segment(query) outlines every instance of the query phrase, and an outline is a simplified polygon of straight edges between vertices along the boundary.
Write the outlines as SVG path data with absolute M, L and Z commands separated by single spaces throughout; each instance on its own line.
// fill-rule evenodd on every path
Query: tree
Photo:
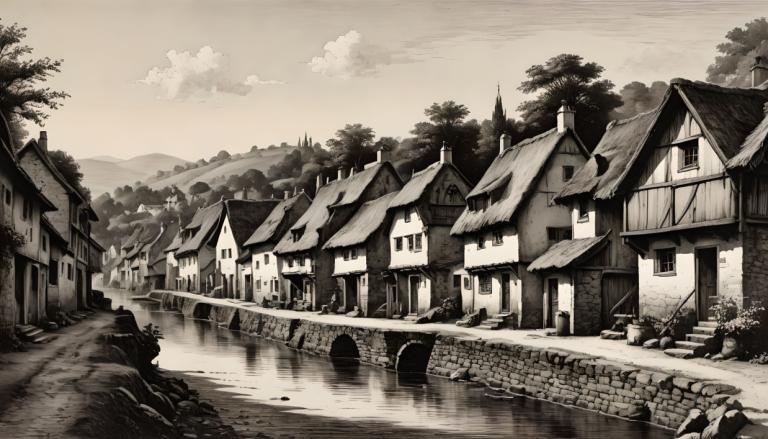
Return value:
M 576 131 L 589 148 L 593 148 L 599 140 L 610 118 L 611 112 L 622 104 L 620 97 L 612 91 L 614 85 L 611 81 L 599 79 L 605 68 L 593 62 L 584 62 L 583 57 L 573 54 L 561 54 L 547 60 L 544 64 L 534 65 L 525 71 L 528 78 L 517 88 L 526 94 L 539 93 L 536 99 L 523 102 L 518 108 L 526 124 L 536 131 L 541 131 L 556 126 L 556 112 L 563 102 L 576 111 Z
M 637 114 L 652 110 L 658 106 L 666 92 L 668 85 L 662 81 L 655 81 L 649 86 L 637 81 L 633 81 L 622 88 L 620 93 L 623 105 L 615 110 L 617 118 L 624 118 L 631 117 Z
M 743 87 L 751 87 L 751 77 L 750 70 L 754 63 L 757 56 L 768 57 L 768 21 L 764 18 L 759 18 L 747 23 L 743 27 L 736 27 L 728 32 L 725 36 L 727 41 L 717 45 L 717 50 L 721 55 L 716 56 L 714 63 L 707 68 L 707 81 L 728 86 Z
M 68 183 L 76 189 L 88 200 L 90 200 L 90 190 L 82 184 L 83 175 L 80 170 L 80 166 L 73 157 L 64 151 L 58 150 L 52 150 L 48 152 L 48 156 L 57 169 L 64 177 Z
M 375 153 L 372 147 L 375 134 L 372 128 L 366 127 L 359 123 L 348 124 L 343 128 L 336 131 L 335 138 L 329 139 L 326 144 L 330 149 L 331 155 L 336 166 L 342 166 L 346 168 L 360 168 L 364 164 L 369 162 L 375 157 Z
M 259 147 L 257 145 L 253 145 L 253 147 L 252 145 L 249 151 L 251 152 L 255 152 L 258 151 Z
M 21 42 L 27 37 L 27 28 L 15 24 L 8 26 L 0 25 L 0 110 L 7 118 L 12 126 L 11 132 L 15 137 L 16 146 L 22 145 L 23 137 L 24 131 L 21 125 L 23 121 L 29 121 L 42 126 L 49 115 L 43 109 L 56 110 L 69 95 L 62 91 L 52 90 L 48 87 L 41 87 L 40 83 L 47 81 L 55 73 L 59 72 L 63 60 L 56 60 L 46 57 L 38 59 L 26 59 L 34 50 Z
M 190 187 L 189 191 L 190 195 L 195 196 L 202 194 L 211 190 L 210 186 L 205 182 L 201 181 L 197 181 L 199 182 L 196 182 Z
M 185 171 L 186 170 L 185 166 L 179 165 L 175 165 L 173 168 L 173 172 L 177 174 Z
M 232 156 L 225 150 L 221 150 L 214 156 L 208 161 L 211 163 L 218 161 L 228 159 Z

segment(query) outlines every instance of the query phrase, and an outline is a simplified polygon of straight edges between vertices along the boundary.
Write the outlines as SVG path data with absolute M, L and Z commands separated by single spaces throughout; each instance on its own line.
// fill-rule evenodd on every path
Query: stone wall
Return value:
M 743 266 L 744 305 L 747 306 L 751 304 L 762 305 L 768 305 L 768 227 L 751 224 L 746 226 L 744 233 Z
M 591 270 L 581 269 L 574 272 L 574 286 L 573 309 L 571 313 L 571 330 L 574 335 L 598 335 L 601 329 L 601 304 L 602 300 L 601 293 L 601 286 L 602 270 Z
M 539 348 L 498 341 L 486 341 L 470 337 L 437 336 L 428 367 L 428 373 L 446 377 L 460 369 L 466 369 L 470 379 L 515 393 L 631 419 L 646 420 L 659 425 L 675 428 L 683 422 L 692 408 L 698 408 L 704 411 L 719 404 L 725 395 L 738 392 L 733 386 L 696 381 L 680 376 L 645 370 L 599 358 L 546 348 Z

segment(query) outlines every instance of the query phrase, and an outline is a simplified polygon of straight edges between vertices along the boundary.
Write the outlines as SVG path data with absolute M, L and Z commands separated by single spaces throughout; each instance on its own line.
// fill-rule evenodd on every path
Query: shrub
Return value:
M 710 308 L 718 325 L 718 328 L 728 322 L 737 318 L 739 311 L 739 306 L 733 298 L 727 298 L 721 300 Z

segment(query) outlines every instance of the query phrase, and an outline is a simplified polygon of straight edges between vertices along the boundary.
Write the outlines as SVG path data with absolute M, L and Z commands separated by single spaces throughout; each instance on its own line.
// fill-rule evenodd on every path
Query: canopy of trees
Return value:
M 751 75 L 750 70 L 755 61 L 755 57 L 760 56 L 768 58 L 768 21 L 763 17 L 747 23 L 742 27 L 737 27 L 728 32 L 725 37 L 726 41 L 717 46 L 717 51 L 721 54 L 715 57 L 714 63 L 707 68 L 707 81 L 728 86 L 745 87 L 751 86 Z
M 91 196 L 89 189 L 82 185 L 83 175 L 77 162 L 73 157 L 64 151 L 58 150 L 50 150 L 48 155 L 52 162 L 56 167 L 58 171 L 62 174 L 69 184 L 78 190 L 89 200 Z

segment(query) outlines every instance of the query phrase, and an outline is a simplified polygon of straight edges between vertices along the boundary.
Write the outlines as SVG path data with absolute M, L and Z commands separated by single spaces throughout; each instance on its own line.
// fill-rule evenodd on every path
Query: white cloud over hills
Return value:
M 361 33 L 355 30 L 350 31 L 325 44 L 323 48 L 324 52 L 322 56 L 313 57 L 308 64 L 312 71 L 330 77 L 345 79 L 356 77 L 370 76 L 378 72 L 379 68 L 392 62 L 392 57 L 390 53 L 381 47 L 366 42 Z

